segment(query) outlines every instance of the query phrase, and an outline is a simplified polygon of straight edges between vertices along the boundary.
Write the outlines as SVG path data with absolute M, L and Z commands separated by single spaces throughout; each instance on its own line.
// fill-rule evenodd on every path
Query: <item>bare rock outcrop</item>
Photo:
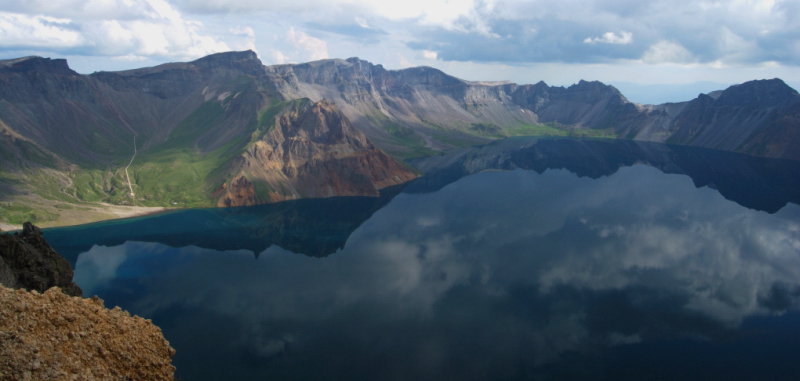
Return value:
M 72 281 L 73 271 L 68 261 L 61 256 L 46 242 L 40 229 L 29 222 L 25 222 L 22 233 L 6 234 L 0 234 L 0 284 L 15 289 L 35 290 L 41 293 L 52 287 L 59 287 L 66 294 L 72 296 L 82 296 L 82 291 L 79 286 Z
M 216 192 L 219 207 L 252 205 L 298 198 L 319 198 L 337 196 L 378 196 L 380 189 L 414 180 L 416 175 L 376 147 L 363 133 L 351 126 L 350 122 L 342 112 L 329 100 L 314 102 L 304 99 L 291 103 L 275 116 L 274 126 L 248 147 L 235 163 L 231 180 L 223 184 Z
M 62 257 L 46 242 L 40 229 L 27 221 L 21 233 L 0 234 L 0 359 L 0 380 L 173 380 L 175 368 L 171 364 L 171 357 L 175 352 L 164 338 L 160 329 L 149 320 L 133 316 L 117 307 L 111 310 L 104 308 L 102 300 L 96 297 L 84 299 L 80 288 L 72 281 L 73 271 L 68 261 Z
M 133 316 L 117 307 L 111 310 L 104 308 L 102 300 L 96 297 L 89 299 L 66 296 L 57 286 L 41 294 L 35 291 L 13 290 L 0 286 L 0 379 L 5 380 L 173 380 L 175 367 L 171 365 L 171 357 L 176 352 L 163 337 L 160 329 L 149 320 Z

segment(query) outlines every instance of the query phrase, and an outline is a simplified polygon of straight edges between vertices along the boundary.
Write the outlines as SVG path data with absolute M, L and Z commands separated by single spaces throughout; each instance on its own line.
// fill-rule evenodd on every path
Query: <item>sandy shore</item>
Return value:
M 55 220 L 34 223 L 40 227 L 56 227 L 78 225 L 101 221 L 147 215 L 162 212 L 173 208 L 155 207 L 131 206 L 116 205 L 103 203 L 94 203 L 90 204 L 71 204 L 76 207 L 72 209 L 60 209 L 56 211 L 60 216 Z M 22 225 L 16 225 L 0 222 L 0 227 L 1 231 L 22 230 Z
M 19 226 L 9 224 L 2 222 L 0 222 L 0 230 L 2 230 L 4 232 L 12 230 L 19 230 L 23 227 L 21 225 Z
M 101 203 L 97 208 L 114 215 L 118 218 L 123 218 L 146 215 L 161 212 L 169 209 L 162 207 L 154 207 L 132 206 L 125 206 Z

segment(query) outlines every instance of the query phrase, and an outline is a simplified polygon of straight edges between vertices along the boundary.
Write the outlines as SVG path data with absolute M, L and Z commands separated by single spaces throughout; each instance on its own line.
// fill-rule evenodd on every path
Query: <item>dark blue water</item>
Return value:
M 46 238 L 75 265 L 75 280 L 86 292 L 155 322 L 175 349 L 176 375 L 184 380 L 313 379 L 436 379 L 789 380 L 800 374 L 800 217 L 797 164 L 701 150 L 629 143 L 518 139 L 417 163 L 429 176 L 407 186 L 388 189 L 381 198 L 339 198 L 300 201 L 250 208 L 195 210 L 101 224 L 45 231 Z

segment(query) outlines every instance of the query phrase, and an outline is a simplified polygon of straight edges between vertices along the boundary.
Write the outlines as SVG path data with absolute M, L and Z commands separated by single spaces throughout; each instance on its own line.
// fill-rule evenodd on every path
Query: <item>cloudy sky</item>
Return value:
M 166 62 L 191 60 L 214 52 L 253 49 L 265 64 L 293 63 L 328 58 L 346 58 L 356 56 L 392 69 L 423 65 L 436 67 L 460 78 L 472 80 L 509 80 L 520 83 L 534 83 L 542 80 L 552 85 L 569 85 L 581 79 L 598 80 L 616 85 L 634 101 L 647 102 L 678 100 L 747 80 L 780 77 L 797 89 L 800 85 L 800 0 L 706 0 L 679 2 L 664 0 L 411 0 L 401 1 L 355 0 L 0 0 L 0 59 L 32 55 L 67 58 L 72 68 L 81 73 L 148 66 Z

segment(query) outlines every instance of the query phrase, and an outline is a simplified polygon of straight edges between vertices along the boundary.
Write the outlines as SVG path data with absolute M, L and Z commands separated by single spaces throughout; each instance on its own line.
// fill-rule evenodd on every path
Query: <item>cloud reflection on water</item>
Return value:
M 791 204 L 772 215 L 739 207 L 708 188 L 696 189 L 689 177 L 664 174 L 649 166 L 632 166 L 598 179 L 580 178 L 566 170 L 490 172 L 469 176 L 429 194 L 400 194 L 351 234 L 343 250 L 323 259 L 297 255 L 272 245 L 255 260 L 246 251 L 222 252 L 190 246 L 176 250 L 158 244 L 130 242 L 111 248 L 97 246 L 77 259 L 76 278 L 110 302 L 155 320 L 178 350 L 176 361 L 181 377 L 207 376 L 248 377 L 261 373 L 313 377 L 313 370 L 301 364 L 316 363 L 329 374 L 375 378 L 498 378 L 540 374 L 542 365 L 559 360 L 566 353 L 592 353 L 598 349 L 663 338 L 703 337 L 711 340 L 735 336 L 735 330 L 748 316 L 773 314 L 797 307 L 800 296 L 800 207 Z M 140 275 L 114 278 L 122 272 Z

